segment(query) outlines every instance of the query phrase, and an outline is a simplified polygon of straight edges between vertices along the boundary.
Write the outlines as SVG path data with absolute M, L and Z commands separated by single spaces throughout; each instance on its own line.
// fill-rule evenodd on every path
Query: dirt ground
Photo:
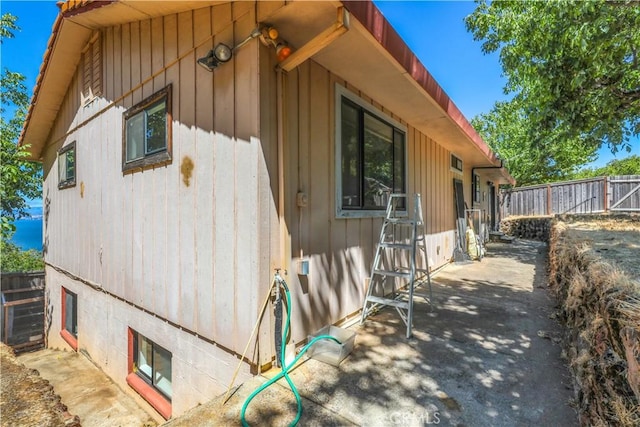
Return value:
M 585 241 L 592 248 L 605 260 L 627 273 L 628 277 L 640 283 L 640 265 L 638 261 L 640 250 L 640 215 L 633 216 L 599 217 L 595 220 L 575 220 L 567 221 L 568 228 L 579 233 L 580 239 Z
M 69 414 L 66 407 L 61 401 L 59 396 L 55 394 L 53 387 L 49 382 L 40 377 L 38 371 L 27 368 L 15 358 L 11 349 L 4 344 L 0 343 L 0 352 L 2 371 L 0 393 L 0 409 L 2 426 L 27 426 L 68 427 L 80 425 L 78 418 Z

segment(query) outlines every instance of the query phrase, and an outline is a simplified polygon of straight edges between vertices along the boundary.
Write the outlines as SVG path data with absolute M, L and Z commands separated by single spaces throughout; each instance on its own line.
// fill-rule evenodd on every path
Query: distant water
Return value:
M 24 250 L 34 249 L 38 251 L 42 251 L 42 230 L 43 226 L 42 219 L 42 207 L 34 207 L 27 210 L 30 216 L 20 219 L 15 222 L 16 230 L 10 241 L 19 247 Z

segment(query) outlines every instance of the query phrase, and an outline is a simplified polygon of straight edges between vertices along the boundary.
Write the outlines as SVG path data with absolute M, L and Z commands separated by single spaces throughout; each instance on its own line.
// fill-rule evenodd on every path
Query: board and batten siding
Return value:
M 103 95 L 84 108 L 81 104 L 82 75 L 80 67 L 69 88 L 51 133 L 44 158 L 45 258 L 48 264 L 98 286 L 105 292 L 209 340 L 232 352 L 240 353 L 248 339 L 271 278 L 271 229 L 275 212 L 269 170 L 276 170 L 274 147 L 260 140 L 259 73 L 259 43 L 256 39 L 235 52 L 232 60 L 210 73 L 195 63 L 220 41 L 232 46 L 246 37 L 257 24 L 253 2 L 235 2 L 101 29 L 100 34 L 103 51 Z M 123 112 L 171 83 L 172 87 L 172 163 L 123 175 L 122 166 Z M 57 189 L 57 149 L 76 140 L 76 187 L 61 190 Z
M 375 249 L 383 219 L 379 217 L 351 218 L 336 218 L 335 104 L 336 84 L 343 86 L 366 102 L 407 127 L 406 141 L 407 153 L 407 190 L 408 194 L 421 193 L 427 240 L 427 248 L 431 269 L 441 266 L 451 260 L 454 244 L 454 211 L 453 178 L 464 178 L 450 170 L 450 153 L 435 141 L 418 131 L 373 98 L 357 89 L 357 85 L 343 80 L 312 60 L 308 60 L 285 76 L 284 88 L 286 121 L 285 128 L 285 217 L 288 234 L 287 251 L 291 255 L 289 278 L 293 302 L 292 337 L 298 342 L 306 339 L 307 335 L 328 324 L 334 323 L 359 310 L 363 302 L 365 281 L 369 277 Z M 310 261 L 309 273 L 306 277 L 295 274 L 300 257 Z M 299 191 L 308 195 L 308 207 L 298 207 L 295 196 Z

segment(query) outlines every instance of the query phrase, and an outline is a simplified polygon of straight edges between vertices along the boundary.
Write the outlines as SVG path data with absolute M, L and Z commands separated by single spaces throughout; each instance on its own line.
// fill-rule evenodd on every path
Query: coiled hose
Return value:
M 288 371 L 293 368 L 306 351 L 316 342 L 320 340 L 327 339 L 331 340 L 341 345 L 339 340 L 332 336 L 328 335 L 321 335 L 314 338 L 306 345 L 302 349 L 289 365 L 285 365 L 285 353 L 284 348 L 286 339 L 290 325 L 291 311 L 291 305 L 289 289 L 285 281 L 277 277 L 278 286 L 282 285 L 284 287 L 287 304 L 287 318 L 283 333 L 281 357 L 280 364 L 282 368 L 281 372 L 259 387 L 251 393 L 244 403 L 241 412 L 241 422 L 244 427 L 250 427 L 245 418 L 246 411 L 251 401 L 260 393 L 279 380 L 284 377 L 288 384 L 296 399 L 297 407 L 297 415 L 290 425 L 292 427 L 297 425 L 302 415 L 302 404 L 301 397 L 295 385 L 289 376 Z

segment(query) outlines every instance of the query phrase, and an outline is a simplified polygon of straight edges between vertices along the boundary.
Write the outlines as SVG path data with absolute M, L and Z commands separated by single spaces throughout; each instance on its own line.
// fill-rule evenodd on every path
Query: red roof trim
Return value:
M 345 7 L 372 35 L 378 42 L 407 72 L 435 101 L 472 141 L 483 154 L 492 162 L 497 162 L 498 158 L 475 130 L 442 88 L 406 44 L 374 4 L 370 1 L 342 1 Z
M 62 14 L 66 18 L 108 5 L 119 0 L 69 0 L 64 2 L 59 2 L 58 5 Z

